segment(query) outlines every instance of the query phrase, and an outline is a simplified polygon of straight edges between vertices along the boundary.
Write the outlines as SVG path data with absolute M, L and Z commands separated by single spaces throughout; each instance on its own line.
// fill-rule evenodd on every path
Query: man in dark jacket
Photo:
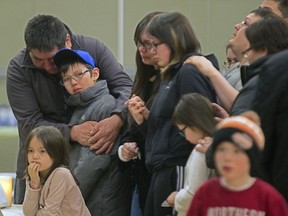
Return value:
M 124 103 L 129 97 L 132 84 L 130 77 L 124 71 L 123 67 L 118 63 L 110 50 L 99 40 L 81 35 L 74 35 L 67 26 L 54 16 L 46 15 L 39 15 L 32 18 L 28 23 L 25 30 L 25 38 L 26 48 L 23 49 L 10 61 L 7 72 L 7 91 L 9 103 L 18 122 L 19 140 L 19 148 L 17 164 L 17 174 L 14 197 L 14 204 L 22 204 L 25 191 L 24 171 L 25 167 L 25 161 L 24 142 L 29 132 L 36 127 L 42 125 L 51 125 L 56 127 L 60 130 L 67 140 L 75 141 L 83 145 L 88 145 L 98 153 L 108 153 L 111 149 L 123 123 L 123 118 L 125 118 Z M 79 125 L 68 125 L 71 109 L 65 105 L 64 99 L 65 93 L 64 88 L 59 84 L 60 78 L 58 71 L 53 62 L 53 56 L 59 49 L 63 48 L 80 49 L 89 52 L 96 62 L 101 72 L 100 78 L 107 81 L 110 92 L 117 100 L 117 105 L 111 116 L 99 122 L 95 122 L 89 121 Z
M 264 175 L 264 179 L 274 186 L 284 197 L 288 203 L 288 173 L 287 169 L 288 163 L 288 147 L 287 143 L 288 139 L 288 135 L 287 131 L 288 125 L 288 90 L 287 86 L 288 82 L 288 74 L 287 72 L 288 64 L 287 60 L 288 56 L 288 51 L 286 50 L 273 55 L 269 58 L 262 67 L 260 75 L 256 94 L 256 98 L 253 104 L 253 108 L 257 112 L 261 119 L 261 126 L 265 135 L 265 146 L 262 159 L 262 164 Z

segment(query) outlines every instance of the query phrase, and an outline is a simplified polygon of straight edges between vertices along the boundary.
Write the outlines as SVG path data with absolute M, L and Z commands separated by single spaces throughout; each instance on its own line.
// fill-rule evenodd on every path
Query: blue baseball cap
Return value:
M 86 63 L 92 66 L 92 67 L 96 67 L 96 64 L 94 60 L 89 53 L 81 50 L 75 50 L 64 48 L 63 48 L 56 53 L 53 58 L 54 63 L 58 68 L 62 65 L 68 63 L 76 62 L 78 60 L 84 61 Z

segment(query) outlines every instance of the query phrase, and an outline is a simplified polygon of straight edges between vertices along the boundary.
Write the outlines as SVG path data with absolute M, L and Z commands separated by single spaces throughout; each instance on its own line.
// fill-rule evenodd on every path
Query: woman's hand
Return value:
M 133 117 L 137 124 L 141 124 L 147 119 L 149 115 L 149 111 L 145 105 L 144 101 L 138 96 L 134 95 L 132 95 L 132 97 L 124 103 L 127 105 L 129 111 Z
M 134 142 L 126 142 L 128 143 L 124 143 L 122 146 L 118 147 L 120 148 L 119 157 L 122 161 L 129 161 L 137 157 L 138 156 L 139 148 L 138 148 L 136 143 Z
M 175 199 L 176 196 L 178 192 L 176 191 L 175 191 L 171 193 L 166 200 L 168 204 L 172 207 L 174 207 Z
M 213 139 L 210 137 L 206 137 L 203 139 L 201 139 L 197 142 L 200 144 L 197 144 L 195 148 L 197 151 L 205 154 L 207 150 L 212 143 Z

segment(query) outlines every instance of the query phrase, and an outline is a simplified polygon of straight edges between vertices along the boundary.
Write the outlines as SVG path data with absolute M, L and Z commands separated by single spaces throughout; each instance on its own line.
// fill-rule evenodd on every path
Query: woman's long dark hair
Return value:
M 154 65 L 148 65 L 143 63 L 139 50 L 137 48 L 136 55 L 136 71 L 134 80 L 134 84 L 132 88 L 132 94 L 130 95 L 134 94 L 138 95 L 141 99 L 145 101 L 145 105 L 149 110 L 151 106 L 155 96 L 158 91 L 160 82 L 160 74 L 158 70 L 156 69 Z M 146 15 L 138 24 L 135 30 L 134 36 L 134 40 L 136 44 L 140 39 L 141 33 L 145 31 L 147 25 L 154 16 L 158 15 L 163 13 L 164 12 L 155 11 L 157 12 L 152 12 Z M 135 123 L 129 112 L 128 117 L 128 121 L 130 126 L 132 125 L 131 124 Z M 153 87 L 152 88 L 150 92 L 151 93 L 147 93 L 147 86 Z

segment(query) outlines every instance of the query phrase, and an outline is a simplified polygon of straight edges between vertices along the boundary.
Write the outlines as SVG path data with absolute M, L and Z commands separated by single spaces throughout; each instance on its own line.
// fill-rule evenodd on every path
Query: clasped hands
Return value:
M 138 96 L 134 94 L 133 94 L 130 99 L 125 102 L 125 104 L 127 107 L 129 111 L 138 125 L 142 124 L 144 121 L 145 119 L 146 121 L 149 115 L 149 111 L 145 105 L 145 102 Z

